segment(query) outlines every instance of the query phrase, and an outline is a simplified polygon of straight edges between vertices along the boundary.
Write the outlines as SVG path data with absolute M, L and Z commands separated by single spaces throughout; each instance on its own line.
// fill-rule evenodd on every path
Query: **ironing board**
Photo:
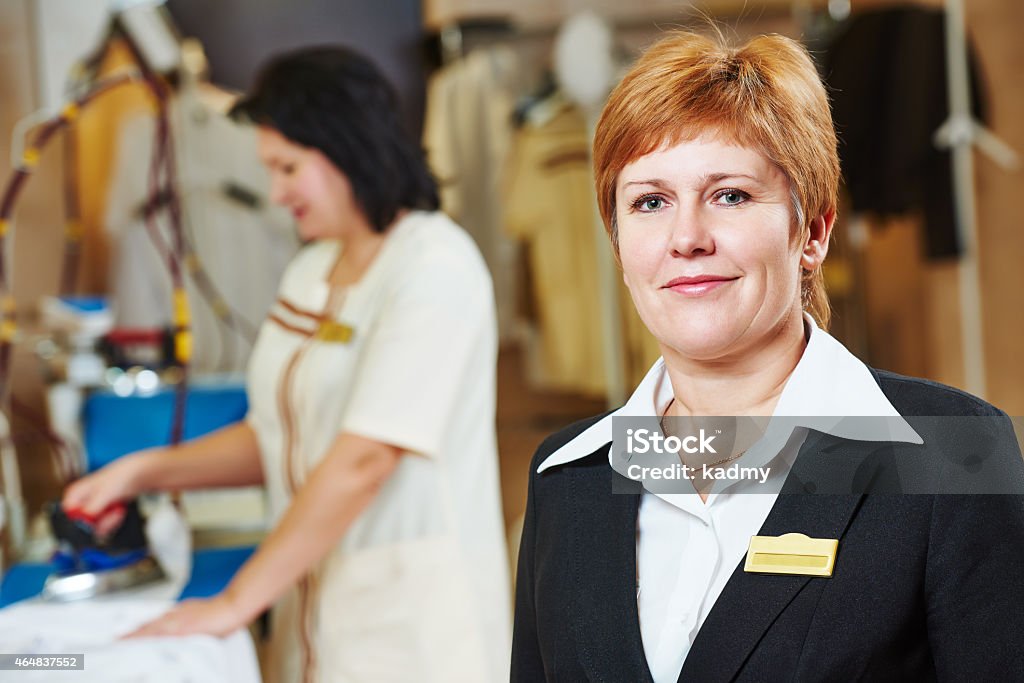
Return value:
M 261 683 L 261 678 L 255 648 L 247 630 L 242 629 L 225 638 L 202 636 L 117 640 L 121 636 L 166 611 L 172 602 L 137 598 L 108 599 L 73 603 L 53 603 L 34 600 L 24 601 L 0 611 L 0 650 L 8 653 L 82 655 L 85 668 L 71 671 L 20 671 L 12 676 L 19 681 L 73 681 L 77 683 L 125 683 L 141 681 L 156 683 L 237 683 Z
M 176 600 L 211 596 L 220 592 L 253 551 L 252 547 L 205 549 L 193 552 L 190 578 L 184 585 L 170 581 L 148 587 L 71 603 L 46 602 L 37 598 L 47 577 L 55 567 L 47 563 L 22 563 L 11 568 L 0 584 L 0 652 L 36 654 L 80 653 L 85 655 L 85 671 L 24 671 L 18 673 L 18 681 L 57 681 L 74 678 L 74 682 L 167 681 L 260 683 L 260 675 L 254 647 L 247 631 L 243 629 L 224 639 L 203 636 L 117 641 L 118 637 L 171 608 Z

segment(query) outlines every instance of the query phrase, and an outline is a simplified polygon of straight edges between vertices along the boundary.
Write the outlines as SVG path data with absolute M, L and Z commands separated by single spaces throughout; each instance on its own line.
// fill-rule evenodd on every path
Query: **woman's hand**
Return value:
M 237 608 L 230 598 L 223 594 L 212 598 L 187 600 L 158 618 L 122 637 L 129 638 L 183 636 L 205 634 L 222 637 L 226 636 L 247 625 L 243 610 Z
M 97 535 L 102 537 L 108 535 L 117 529 L 123 521 L 124 515 L 123 507 L 112 508 L 116 503 L 133 498 L 143 491 L 148 452 L 144 451 L 123 457 L 93 473 L 74 482 L 65 490 L 61 505 L 67 511 L 76 511 L 96 520 L 94 526 Z

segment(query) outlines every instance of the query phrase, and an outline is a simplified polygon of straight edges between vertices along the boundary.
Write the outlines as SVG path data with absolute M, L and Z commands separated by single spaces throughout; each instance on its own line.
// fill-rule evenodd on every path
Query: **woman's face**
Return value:
M 794 218 L 789 182 L 783 171 L 757 151 L 708 135 L 649 153 L 627 165 L 617 177 L 616 196 L 619 248 L 624 278 L 642 320 L 659 341 L 666 356 L 673 352 L 693 361 L 715 361 L 739 357 L 780 334 L 786 325 L 801 324 L 800 267 L 818 267 L 827 247 L 827 233 L 823 245 L 814 241 L 814 228 L 807 243 L 800 240 Z
M 291 141 L 275 129 L 265 126 L 257 126 L 259 155 L 271 176 L 271 201 L 290 210 L 296 222 L 298 234 L 303 241 L 319 239 L 344 239 L 355 230 L 367 228 L 366 221 L 356 201 L 347 177 L 318 149 L 303 146 Z

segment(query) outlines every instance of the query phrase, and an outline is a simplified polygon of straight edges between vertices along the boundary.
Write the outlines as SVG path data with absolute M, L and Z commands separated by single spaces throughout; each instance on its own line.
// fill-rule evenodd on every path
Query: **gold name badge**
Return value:
M 354 332 L 354 328 L 346 324 L 330 320 L 325 320 L 320 322 L 315 335 L 316 339 L 328 343 L 347 343 L 352 339 Z
M 833 571 L 838 544 L 838 539 L 825 539 L 811 538 L 801 533 L 790 533 L 778 537 L 768 536 L 752 536 L 749 547 L 744 568 L 745 572 L 830 577 Z

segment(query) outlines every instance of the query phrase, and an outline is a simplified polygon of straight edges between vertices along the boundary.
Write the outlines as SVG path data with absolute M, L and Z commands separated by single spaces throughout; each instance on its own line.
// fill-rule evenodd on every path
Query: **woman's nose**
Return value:
M 287 190 L 285 182 L 276 174 L 272 174 L 271 178 L 269 198 L 272 203 L 280 205 L 284 205 L 287 197 Z
M 678 212 L 672 228 L 670 247 L 674 255 L 685 256 L 691 256 L 714 253 L 715 244 L 709 218 L 698 207 Z

